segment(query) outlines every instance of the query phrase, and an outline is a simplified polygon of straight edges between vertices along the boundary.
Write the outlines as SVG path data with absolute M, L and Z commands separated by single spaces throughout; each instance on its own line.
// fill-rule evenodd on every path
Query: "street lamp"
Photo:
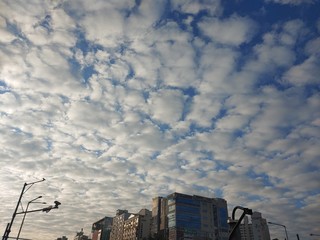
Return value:
M 275 225 L 279 226 L 284 227 L 286 236 L 286 239 L 289 240 L 288 238 L 287 229 L 286 231 L 286 226 L 281 224 L 270 222 L 268 222 L 268 224 Z
M 11 228 L 12 226 L 17 213 L 18 208 L 22 198 L 23 194 L 27 192 L 34 184 L 39 183 L 45 181 L 45 178 L 44 178 L 41 180 L 29 183 L 24 183 L 22 190 L 20 195 L 15 209 L 11 219 L 11 222 L 7 224 L 2 240 L 7 240 L 9 237 L 10 231 L 11 233 Z M 29 187 L 26 190 L 26 188 L 28 185 Z
M 320 236 L 320 234 L 315 234 L 311 233 L 310 236 Z
M 22 221 L 20 227 L 18 234 L 16 239 L 18 240 L 23 226 L 26 215 L 30 204 L 32 203 L 36 203 L 47 204 L 44 202 L 36 202 L 34 201 L 40 198 L 42 198 L 42 196 L 38 196 L 38 197 L 32 200 L 27 203 L 27 207 L 26 207 Z
M 245 216 L 246 215 L 252 215 L 253 213 L 252 209 L 246 208 L 240 206 L 236 206 L 233 210 L 232 215 L 232 219 L 229 223 L 229 224 L 232 229 L 229 235 L 229 240 L 233 240 L 238 238 L 238 236 L 239 226 L 242 220 Z M 240 216 L 239 220 L 236 220 L 235 217 L 236 210 L 238 210 L 239 209 L 243 211 L 241 216 Z

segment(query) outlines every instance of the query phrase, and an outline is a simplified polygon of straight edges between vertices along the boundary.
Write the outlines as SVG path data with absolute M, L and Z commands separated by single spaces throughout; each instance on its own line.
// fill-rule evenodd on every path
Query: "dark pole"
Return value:
M 21 225 L 20 226 L 18 234 L 16 239 L 18 240 L 23 226 L 26 215 L 30 204 L 31 203 L 40 198 L 42 198 L 42 196 L 40 196 L 28 202 L 27 205 L 22 221 Z
M 252 215 L 253 213 L 252 209 L 246 208 L 240 206 L 236 206 L 233 210 L 232 215 L 232 219 L 233 221 L 231 233 L 229 235 L 229 240 L 237 240 L 237 232 L 241 223 L 242 219 L 244 218 L 246 214 L 248 215 Z M 242 210 L 243 212 L 238 221 L 235 220 L 235 214 L 238 209 Z
M 4 234 L 2 240 L 7 240 L 9 237 L 10 231 L 11 233 L 11 228 L 13 224 L 14 220 L 16 216 L 17 211 L 23 195 L 33 184 L 40 182 L 45 181 L 44 177 L 43 179 L 35 182 L 29 183 L 24 183 L 22 190 L 20 195 L 14 212 L 11 219 L 11 222 L 9 223 L 8 224 Z M 31 185 L 26 191 L 25 190 L 26 186 L 29 186 L 27 185 Z
M 19 205 L 21 201 L 21 199 L 24 193 L 25 188 L 27 185 L 27 183 L 24 183 L 19 199 L 16 206 L 15 210 L 11 219 L 11 221 L 7 226 L 6 230 L 3 236 L 3 240 L 7 240 L 11 231 L 11 227 L 15 218 L 17 210 L 18 210 Z

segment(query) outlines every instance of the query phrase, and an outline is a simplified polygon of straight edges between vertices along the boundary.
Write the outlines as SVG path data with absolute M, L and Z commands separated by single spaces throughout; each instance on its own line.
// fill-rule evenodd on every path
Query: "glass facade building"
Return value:
M 224 199 L 218 198 L 209 198 L 193 195 L 194 196 L 178 193 L 174 193 L 166 197 L 168 200 L 168 240 L 175 240 L 192 239 L 203 240 L 227 240 L 228 236 L 229 226 L 227 222 L 228 216 L 227 203 Z

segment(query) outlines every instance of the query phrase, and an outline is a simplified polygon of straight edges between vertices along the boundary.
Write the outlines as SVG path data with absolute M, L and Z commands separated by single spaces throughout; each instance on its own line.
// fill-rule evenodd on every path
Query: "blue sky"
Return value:
M 36 216 L 28 216 L 21 236 L 38 240 L 53 239 L 63 235 L 71 237 L 82 227 L 88 234 L 92 223 L 106 215 L 113 216 L 117 208 L 125 208 L 132 212 L 151 207 L 151 198 L 160 195 L 165 196 L 175 191 L 212 197 L 224 197 L 228 202 L 230 211 L 238 204 L 260 212 L 270 221 L 286 225 L 290 238 L 294 238 L 298 232 L 303 239 L 308 239 L 310 233 L 319 233 L 319 213 L 320 179 L 319 175 L 320 97 L 319 91 L 320 61 L 320 2 L 311 0 L 222 1 L 217 0 L 119 1 L 86 0 L 17 1 L 1 0 L 0 5 L 0 153 L 1 226 L 4 231 L 24 182 L 31 182 L 46 177 L 46 181 L 33 186 L 24 196 L 24 204 L 40 194 L 47 203 L 57 199 L 62 203 L 61 210 Z M 270 226 L 271 238 L 284 239 L 283 229 Z M 18 217 L 11 236 L 17 235 Z

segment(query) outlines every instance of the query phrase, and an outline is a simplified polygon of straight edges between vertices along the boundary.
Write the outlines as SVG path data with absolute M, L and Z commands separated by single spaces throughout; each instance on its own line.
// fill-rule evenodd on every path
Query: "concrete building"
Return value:
M 220 198 L 209 198 L 193 195 L 194 196 L 178 193 L 174 193 L 166 197 L 168 200 L 168 240 L 183 240 L 187 239 L 206 240 L 227 240 L 228 238 L 229 226 L 227 221 L 228 219 L 227 201 Z
M 151 223 L 151 219 L 152 215 L 150 210 L 145 209 L 141 209 L 138 214 L 131 214 L 128 219 L 124 222 L 123 236 L 123 240 L 140 240 L 147 239 L 150 237 Z
M 117 210 L 116 215 L 113 219 L 112 229 L 110 235 L 110 240 L 123 240 L 124 222 L 128 219 L 131 214 L 126 210 Z
M 251 223 L 249 222 L 249 218 L 247 217 L 244 218 L 244 222 L 240 226 L 241 240 L 270 240 L 270 235 L 269 230 L 266 219 L 262 218 L 262 217 L 261 213 L 257 212 L 253 212 L 252 216 L 251 217 Z
M 110 235 L 112 228 L 112 224 L 113 218 L 111 217 L 105 217 L 92 224 L 92 240 L 108 240 L 110 239 Z
M 152 199 L 152 214 L 151 231 L 151 235 L 156 239 L 166 239 L 167 233 L 168 220 L 167 216 L 168 212 L 168 208 L 167 199 L 163 197 L 156 197 Z
M 243 220 L 243 223 L 239 226 L 241 238 L 241 240 L 253 240 L 253 237 L 252 226 L 253 225 L 249 224 L 249 219 L 246 215 Z

